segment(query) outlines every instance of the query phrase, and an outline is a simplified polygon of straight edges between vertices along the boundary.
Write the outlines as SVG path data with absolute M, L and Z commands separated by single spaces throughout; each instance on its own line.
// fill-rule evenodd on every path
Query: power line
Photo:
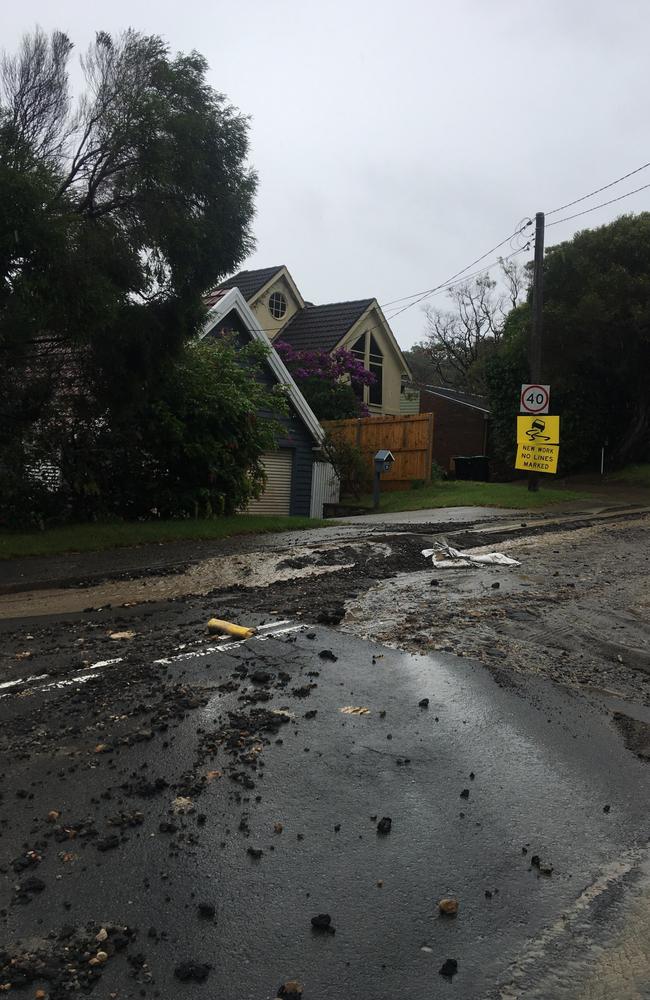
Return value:
M 598 209 L 617 202 L 648 188 L 650 188 L 650 183 L 626 193 L 620 196 L 594 206 L 590 208 L 555 221 L 547 224 L 547 228 L 589 213 Z
M 608 189 L 625 180 L 650 166 L 650 160 L 648 162 L 636 168 L 628 173 L 605 185 L 594 190 L 587 194 L 545 213 L 547 217 L 588 199 L 603 191 Z M 609 202 L 604 203 L 609 205 Z
M 500 257 L 489 263 L 483 267 L 460 278 L 454 281 L 448 282 L 431 291 L 430 296 L 432 297 L 437 294 L 440 294 L 469 280 L 474 277 L 484 274 L 492 268 L 517 256 L 528 251 L 532 245 L 532 241 L 523 247 L 504 257 Z M 388 323 L 397 315 L 404 310 L 399 310 L 387 317 Z M 410 309 L 410 306 L 405 307 Z
M 502 241 L 471 262 L 464 268 L 451 276 L 444 282 L 430 289 L 380 304 L 382 309 L 392 305 L 412 299 L 416 299 L 416 301 L 392 314 L 395 316 L 416 304 L 424 298 L 438 290 L 446 287 L 456 278 L 462 275 L 472 267 L 490 255 L 510 241 L 514 236 L 518 235 L 525 230 L 528 226 L 532 225 L 532 219 L 528 219 L 527 221 Z
M 385 318 L 389 323 L 400 315 L 429 297 L 446 290 L 485 272 L 503 260 L 507 261 L 530 248 L 530 242 L 524 247 L 503 258 L 498 258 L 478 270 L 468 274 L 469 269 L 484 260 L 507 243 L 523 233 L 534 221 L 526 217 L 511 234 L 499 243 L 439 284 L 431 288 L 379 304 L 379 307 L 383 310 L 390 306 L 407 303 Z M 580 203 L 618 184 L 650 166 L 650 160 L 622 176 L 582 196 L 545 213 L 548 216 Z M 598 209 L 620 201 L 650 187 L 649 183 L 615 198 L 547 224 L 547 228 L 582 216 Z M 277 328 L 260 328 L 266 333 L 275 333 Z M 378 324 L 368 329 L 371 331 L 380 328 Z
M 503 260 L 507 261 L 529 249 L 530 243 L 506 256 L 498 258 L 474 272 L 467 274 L 468 269 L 480 262 L 520 234 L 532 224 L 532 219 L 527 218 L 515 231 L 495 246 L 468 264 L 445 281 L 427 290 L 414 293 L 396 300 L 378 304 L 380 309 L 384 310 L 388 306 L 413 299 L 410 303 L 393 313 L 390 317 L 386 317 L 387 322 L 431 295 L 441 292 L 485 272 L 498 264 Z M 277 327 L 269 328 L 260 327 L 259 329 L 266 333 L 273 333 L 277 332 Z M 366 329 L 370 331 L 380 328 L 381 324 Z M 280 329 L 277 340 L 281 339 L 282 329 Z
M 507 261 L 529 250 L 532 242 L 532 239 L 526 246 L 513 252 L 505 257 L 500 257 L 481 268 L 454 281 L 449 281 L 433 289 L 430 294 L 439 294 L 454 286 L 458 285 L 471 278 L 484 273 L 491 268 L 499 264 L 503 261 Z M 364 327 L 363 333 L 371 333 L 375 330 L 381 329 L 383 325 L 381 322 L 369 327 Z M 280 330 L 277 337 L 270 342 L 273 347 L 276 342 L 282 342 L 282 330 Z M 252 336 L 255 336 L 256 331 L 244 325 L 245 331 Z M 258 330 L 266 333 L 274 331 L 259 326 Z M 385 322 L 389 324 L 394 316 L 388 316 Z M 415 301 L 413 305 L 418 304 Z

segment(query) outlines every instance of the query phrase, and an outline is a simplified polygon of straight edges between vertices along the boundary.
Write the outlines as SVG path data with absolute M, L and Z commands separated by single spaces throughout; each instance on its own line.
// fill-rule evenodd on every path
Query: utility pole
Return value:
M 528 355 L 530 376 L 530 383 L 535 384 L 540 384 L 542 380 L 542 350 L 543 328 L 543 276 L 545 217 L 544 212 L 537 212 L 536 217 L 533 288 L 532 303 L 532 322 L 530 332 Z M 535 492 L 539 490 L 539 477 L 537 473 L 529 472 L 528 490 Z

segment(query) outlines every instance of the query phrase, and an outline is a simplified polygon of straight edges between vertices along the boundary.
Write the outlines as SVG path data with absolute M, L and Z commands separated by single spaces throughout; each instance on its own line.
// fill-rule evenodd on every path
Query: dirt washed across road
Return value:
M 291 546 L 252 542 L 149 578 L 137 573 L 88 588 L 5 594 L 1 602 L 34 600 L 17 616 L 0 621 L 0 835 L 0 985 L 10 994 L 66 999 L 79 990 L 115 1000 L 142 997 L 254 1000 L 296 996 L 312 1000 L 338 995 L 370 1000 L 458 996 L 466 1000 L 593 1000 L 650 996 L 650 870 L 647 852 L 650 739 L 648 595 L 649 519 L 637 510 L 598 511 L 571 516 L 501 518 L 478 524 L 408 524 L 296 537 Z M 499 548 L 521 561 L 520 567 L 434 569 L 420 551 L 442 537 L 465 549 Z M 259 628 L 250 641 L 224 642 L 206 633 L 207 619 L 215 615 Z M 40 600 L 46 595 L 78 602 L 48 616 Z M 457 900 L 457 915 L 440 914 L 441 899 Z M 123 589 L 151 581 L 133 601 Z M 113 601 L 98 600 L 103 587 L 113 588 Z

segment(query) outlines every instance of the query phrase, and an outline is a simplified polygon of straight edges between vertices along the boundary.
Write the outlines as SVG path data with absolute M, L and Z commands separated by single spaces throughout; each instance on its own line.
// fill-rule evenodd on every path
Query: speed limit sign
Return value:
M 521 386 L 520 405 L 520 412 L 532 414 L 548 414 L 550 398 L 550 385 L 530 384 L 525 384 Z

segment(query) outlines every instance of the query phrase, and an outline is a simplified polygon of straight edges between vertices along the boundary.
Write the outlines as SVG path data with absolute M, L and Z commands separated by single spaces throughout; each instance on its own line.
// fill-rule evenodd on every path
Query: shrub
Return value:
M 339 435 L 329 433 L 326 437 L 322 447 L 327 460 L 331 463 L 341 483 L 341 494 L 355 497 L 356 499 L 369 490 L 372 484 L 372 470 L 368 460 L 357 446 L 346 441 Z

